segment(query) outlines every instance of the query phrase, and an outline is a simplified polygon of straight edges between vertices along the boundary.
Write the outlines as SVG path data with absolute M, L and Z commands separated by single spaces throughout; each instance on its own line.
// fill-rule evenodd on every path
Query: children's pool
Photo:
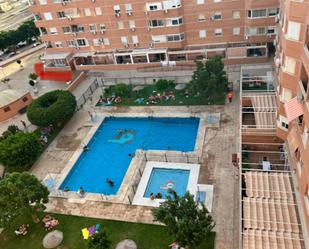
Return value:
M 168 194 L 168 189 L 171 189 L 175 191 L 178 195 L 183 196 L 185 193 L 187 189 L 188 181 L 190 173 L 190 170 L 175 169 L 159 168 L 153 168 L 150 176 L 146 190 L 144 194 L 144 197 L 150 197 L 150 196 L 152 192 L 155 196 L 159 193 L 161 193 L 163 199 L 165 199 Z
M 116 194 L 123 180 L 131 160 L 131 155 L 133 155 L 137 149 L 150 150 L 173 150 L 187 152 L 194 151 L 195 144 L 199 123 L 199 118 L 119 118 L 109 117 L 104 120 L 88 144 L 89 151 L 83 152 L 59 188 L 62 189 L 68 187 L 70 191 L 77 191 L 81 186 L 86 192 L 99 193 L 107 195 Z M 113 187 L 106 183 L 107 178 L 111 179 L 114 183 Z

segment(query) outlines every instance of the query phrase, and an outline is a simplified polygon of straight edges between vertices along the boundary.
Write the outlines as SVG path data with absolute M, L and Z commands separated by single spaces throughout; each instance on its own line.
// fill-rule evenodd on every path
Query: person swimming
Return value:
M 111 187 L 115 186 L 114 185 L 114 182 L 109 178 L 106 178 L 106 183 Z

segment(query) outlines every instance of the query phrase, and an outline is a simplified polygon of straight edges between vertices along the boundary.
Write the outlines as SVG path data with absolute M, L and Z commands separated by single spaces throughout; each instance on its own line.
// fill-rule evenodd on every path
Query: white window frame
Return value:
M 199 30 L 199 38 L 202 38 L 200 39 L 206 38 L 207 34 L 207 32 L 204 28 L 204 30 Z

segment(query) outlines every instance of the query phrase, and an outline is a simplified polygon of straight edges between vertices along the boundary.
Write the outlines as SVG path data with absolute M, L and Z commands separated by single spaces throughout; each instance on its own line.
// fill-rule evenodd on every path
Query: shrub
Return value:
M 30 73 L 28 77 L 30 77 L 28 78 L 34 81 L 38 79 L 36 78 L 40 77 L 38 75 L 34 73 Z
M 105 230 L 101 230 L 100 232 L 93 235 L 90 239 L 88 245 L 88 249 L 109 249 L 110 247 L 111 242 L 109 241 L 107 237 L 106 232 Z
M 18 132 L 11 135 L 4 139 L 0 143 L 0 161 L 4 166 L 13 167 L 27 167 L 33 164 L 33 163 L 41 152 L 42 148 L 38 139 L 37 134 L 33 133 L 26 133 Z
M 19 127 L 15 125 L 12 125 L 8 126 L 7 130 L 2 133 L 2 138 L 1 136 L 0 141 L 7 138 L 8 136 L 13 135 L 19 132 L 20 132 L 22 131 L 18 128 Z
M 156 86 L 156 87 L 158 91 L 162 91 L 166 90 L 169 86 L 169 84 L 168 80 L 161 79 L 157 81 Z
M 52 124 L 55 126 L 60 126 L 67 122 L 73 115 L 75 111 L 76 107 L 76 101 L 74 96 L 70 92 L 66 91 L 59 90 L 55 90 L 47 93 L 41 96 L 35 100 L 28 106 L 27 115 L 30 122 L 35 125 L 42 127 L 46 127 Z
M 123 83 L 118 83 L 120 84 L 114 85 L 112 89 L 116 95 L 117 96 L 124 97 L 128 97 L 130 96 L 132 91 L 132 87 L 131 85 L 127 85 Z

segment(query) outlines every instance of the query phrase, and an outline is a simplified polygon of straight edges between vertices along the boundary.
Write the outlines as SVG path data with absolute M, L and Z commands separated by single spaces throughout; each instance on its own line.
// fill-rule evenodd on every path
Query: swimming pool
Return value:
M 120 186 L 125 175 L 131 160 L 129 155 L 133 155 L 137 149 L 150 150 L 173 150 L 186 152 L 194 150 L 199 122 L 199 118 L 117 118 L 112 117 L 105 118 L 88 144 L 89 150 L 82 153 L 77 161 L 61 185 L 60 189 L 67 187 L 72 191 L 77 191 L 80 186 L 87 192 L 100 193 L 107 195 L 116 194 Z M 106 183 L 106 178 L 110 178 L 113 182 L 115 186 L 111 186 Z
M 168 189 L 172 189 L 177 192 L 178 196 L 183 196 L 185 193 L 187 189 L 188 181 L 190 173 L 190 170 L 175 169 L 161 168 L 153 168 L 150 176 L 146 190 L 144 194 L 144 197 L 150 197 L 151 193 L 155 195 L 159 194 L 157 193 L 162 193 L 162 198 L 165 199 L 168 194 Z

